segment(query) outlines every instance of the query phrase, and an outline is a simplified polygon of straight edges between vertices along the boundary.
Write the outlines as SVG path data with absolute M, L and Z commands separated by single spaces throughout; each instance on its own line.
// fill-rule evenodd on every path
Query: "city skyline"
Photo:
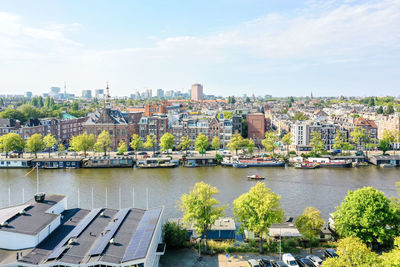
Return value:
M 248 94 L 282 96 L 305 96 L 313 92 L 314 96 L 337 96 L 398 95 L 398 72 L 400 13 L 400 4 L 394 0 L 376 1 L 309 1 L 292 3 L 288 1 L 237 1 L 232 2 L 224 1 L 199 3 L 171 1 L 167 3 L 155 1 L 150 4 L 135 2 L 112 2 L 100 1 L 83 3 L 76 1 L 61 2 L 41 1 L 41 5 L 27 1 L 3 1 L 0 11 L 0 71 L 3 75 L 0 90 L 1 95 L 10 92 L 21 94 L 28 91 L 38 94 L 53 86 L 62 87 L 65 80 L 68 90 L 79 96 L 82 90 L 104 88 L 106 81 L 110 81 L 113 96 L 127 96 L 145 88 L 188 91 L 193 83 L 203 83 L 205 93 L 224 96 Z

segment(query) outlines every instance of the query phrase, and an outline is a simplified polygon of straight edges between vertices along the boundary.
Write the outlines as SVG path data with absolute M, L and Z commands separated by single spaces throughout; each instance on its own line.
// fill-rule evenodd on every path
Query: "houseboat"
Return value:
M 307 162 L 312 163 L 318 163 L 321 168 L 347 168 L 352 167 L 352 161 L 350 160 L 337 160 L 335 159 L 333 160 L 329 158 L 308 158 Z
M 280 160 L 277 160 L 273 158 L 259 158 L 245 159 L 241 159 L 237 157 L 232 157 L 231 159 L 227 159 L 222 162 L 221 165 L 231 167 L 243 166 L 244 165 L 248 167 L 283 167 L 285 166 L 285 162 Z
M 183 166 L 186 167 L 202 167 L 215 166 L 217 165 L 217 161 L 215 157 L 184 157 L 182 158 Z
M 43 158 L 39 159 L 33 159 L 32 162 L 32 166 L 34 166 L 38 165 L 39 168 L 48 169 L 61 169 L 76 168 L 80 168 L 81 166 L 81 159 L 79 158 Z
M 7 158 L 5 159 L 0 159 L 0 169 L 3 168 L 28 168 L 32 166 L 32 160 L 28 159 L 14 158 Z
M 148 159 L 141 160 L 136 162 L 136 166 L 139 168 L 173 168 L 178 166 L 178 164 L 176 161 L 172 161 L 171 158 L 146 158 Z
M 370 162 L 375 165 L 380 166 L 386 167 L 387 166 L 392 167 L 400 166 L 400 155 L 378 155 L 370 158 Z
M 94 157 L 84 158 L 82 161 L 82 166 L 85 168 L 118 168 L 133 167 L 134 163 L 132 158 L 129 156 L 117 156 L 113 157 L 111 156 L 108 156 L 104 157 Z
M 309 162 L 298 162 L 300 163 L 296 163 L 295 166 L 296 169 L 315 169 L 320 167 L 320 164 L 319 163 Z

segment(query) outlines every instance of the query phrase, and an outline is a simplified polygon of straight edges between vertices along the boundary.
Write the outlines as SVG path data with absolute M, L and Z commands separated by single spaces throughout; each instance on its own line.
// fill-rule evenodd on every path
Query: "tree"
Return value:
M 6 158 L 8 158 L 9 151 L 10 152 L 15 151 L 22 152 L 25 146 L 25 142 L 24 141 L 18 134 L 14 133 L 9 133 L 2 136 L 0 136 L 0 151 L 6 153 Z
M 209 185 L 203 182 L 200 182 L 195 184 L 192 190 L 189 194 L 185 194 L 181 196 L 180 209 L 183 213 L 183 222 L 188 225 L 193 225 L 194 228 L 199 235 L 204 235 L 205 243 L 205 249 L 207 252 L 207 232 L 210 228 L 215 222 L 215 220 L 223 216 L 224 212 L 225 206 L 216 207 L 220 202 L 213 197 L 219 192 L 217 188 Z
M 357 127 L 356 126 L 350 134 L 351 138 L 352 136 L 352 141 L 356 144 L 357 144 L 359 149 L 362 149 L 363 145 L 363 143 L 365 143 L 367 136 L 366 132 L 364 128 Z
M 312 151 L 317 155 L 321 154 L 325 147 L 323 141 L 319 132 L 312 132 L 311 135 L 310 146 L 312 147 Z
M 381 262 L 381 266 L 391 266 L 395 267 L 396 266 L 400 266 L 400 237 L 396 237 L 394 241 L 394 247 L 390 252 L 382 253 L 381 257 L 380 255 Z
M 37 108 L 29 104 L 22 104 L 18 109 L 19 111 L 23 113 L 26 119 L 37 118 L 41 117 L 40 116 L 40 110 Z
M 348 142 L 347 142 L 345 137 L 343 133 L 344 132 L 338 131 L 336 132 L 335 141 L 333 147 L 335 149 L 340 149 L 344 151 L 347 151 L 352 149 L 354 147 Z
M 377 255 L 368 248 L 362 241 L 362 240 L 356 237 L 348 237 L 338 241 L 337 252 L 339 257 L 333 258 L 328 258 L 324 263 L 323 261 L 322 267 L 349 267 L 360 266 L 358 267 L 369 266 L 374 267 L 380 266 L 380 261 Z M 390 266 L 389 264 L 384 266 Z
M 13 119 L 18 120 L 22 123 L 26 122 L 27 119 L 26 119 L 24 114 L 21 111 L 14 109 L 9 108 L 2 112 L 0 112 L 0 118 Z
M 133 134 L 131 139 L 130 146 L 134 151 L 135 152 L 135 156 L 137 155 L 137 151 L 142 147 L 143 143 L 139 135 L 137 134 Z
M 108 131 L 104 130 L 98 135 L 97 140 L 94 146 L 96 151 L 99 152 L 104 152 L 104 156 L 106 156 L 107 150 L 109 150 L 111 147 L 111 143 L 112 143 L 110 135 Z
M 88 135 L 85 131 L 84 133 L 81 134 L 76 136 L 73 136 L 70 141 L 70 148 L 75 151 L 78 152 L 83 151 L 84 153 L 84 157 L 86 157 L 88 151 L 92 150 L 94 147 L 95 142 L 95 138 L 93 134 Z
M 317 239 L 317 237 L 320 233 L 322 228 L 324 225 L 324 221 L 321 216 L 320 211 L 313 207 L 306 207 L 302 215 L 297 218 L 295 223 L 296 227 L 302 236 L 306 239 L 310 241 L 310 253 L 312 253 L 312 242 Z
M 383 136 L 381 140 L 380 139 L 379 147 L 383 150 L 381 146 L 381 142 L 383 141 L 383 147 L 387 149 L 385 151 L 383 154 L 388 150 L 389 150 L 391 144 L 393 146 L 393 150 L 395 154 L 394 143 L 398 140 L 397 135 L 397 134 L 393 129 L 393 131 L 385 129 L 383 133 Z
M 191 139 L 186 136 L 183 136 L 181 139 L 181 141 L 179 145 L 180 149 L 186 152 L 184 153 L 187 154 L 187 150 L 192 146 L 193 142 Z
M 378 114 L 383 114 L 384 112 L 382 105 L 381 107 L 380 105 L 376 112 Z
M 213 137 L 213 138 L 211 142 L 211 148 L 215 150 L 216 151 L 220 148 L 221 142 L 219 137 L 217 136 Z
M 255 144 L 252 138 L 248 139 L 245 139 L 246 143 L 246 148 L 248 153 L 252 155 L 254 151 Z
M 274 154 L 274 150 L 278 147 L 277 143 L 279 139 L 278 133 L 276 132 L 266 132 L 265 135 L 265 139 L 262 140 L 262 144 L 267 151 L 272 152 L 272 154 Z
M 160 146 L 163 151 L 167 151 L 167 154 L 169 154 L 169 150 L 173 148 L 174 144 L 174 136 L 170 133 L 166 132 L 168 133 L 163 134 L 163 135 L 160 139 Z
M 262 238 L 263 234 L 268 234 L 269 228 L 273 223 L 281 222 L 284 213 L 280 205 L 280 201 L 281 197 L 270 190 L 264 183 L 259 182 L 251 188 L 249 192 L 243 194 L 233 201 L 233 211 L 236 218 L 241 224 L 240 230 L 242 231 L 246 229 L 260 235 L 260 253 L 262 253 Z
M 386 140 L 385 139 L 381 139 L 379 142 L 379 147 L 382 151 L 383 155 L 384 154 L 388 151 L 390 147 L 390 143 Z
M 373 97 L 369 98 L 368 105 L 370 107 L 371 107 L 375 106 L 375 99 L 376 98 Z
M 126 141 L 120 140 L 119 145 L 117 151 L 117 152 L 119 155 L 123 155 L 127 150 L 127 146 L 125 142 Z
M 236 156 L 238 150 L 243 148 L 244 140 L 244 138 L 239 134 L 234 134 L 231 138 L 227 145 L 227 146 L 230 151 L 236 151 Z
M 389 114 L 387 115 L 392 114 L 394 113 L 394 110 L 393 105 L 388 105 L 385 111 L 385 114 Z
M 37 158 L 37 152 L 43 150 L 45 146 L 43 140 L 43 138 L 41 134 L 34 134 L 27 139 L 26 147 L 28 151 L 35 154 L 35 158 Z
M 43 139 L 45 147 L 48 149 L 49 157 L 50 159 L 51 148 L 53 147 L 57 144 L 57 140 L 56 139 L 53 135 L 49 134 L 47 134 Z
M 163 239 L 166 244 L 169 248 L 182 248 L 185 242 L 186 242 L 187 230 L 181 228 L 181 227 L 178 223 L 174 222 L 166 222 L 163 226 Z
M 344 200 L 333 215 L 335 222 L 335 227 L 338 233 L 342 237 L 357 237 L 364 241 L 367 245 L 382 245 L 392 242 L 395 235 L 398 234 L 399 217 L 394 208 L 390 204 L 390 200 L 386 198 L 383 192 L 379 191 L 372 187 L 365 187 L 354 191 L 350 190 Z
M 293 142 L 293 134 L 292 134 L 289 132 L 287 133 L 282 137 L 282 142 L 286 145 L 287 153 L 288 158 L 289 156 L 289 147 Z
M 143 145 L 144 147 L 150 149 L 148 148 L 152 148 L 153 150 L 153 155 L 155 152 L 155 148 L 157 143 L 157 139 L 155 135 L 147 135 L 146 137 L 146 141 Z
M 209 142 L 208 137 L 201 133 L 197 136 L 195 143 L 195 147 L 196 151 L 197 151 L 201 154 L 206 154 L 206 151 L 209 147 Z
M 297 121 L 299 121 L 308 120 L 309 118 L 301 112 L 297 112 L 292 118 L 292 120 Z
M 61 142 L 58 146 L 58 154 L 60 155 L 64 153 L 65 151 L 65 147 Z

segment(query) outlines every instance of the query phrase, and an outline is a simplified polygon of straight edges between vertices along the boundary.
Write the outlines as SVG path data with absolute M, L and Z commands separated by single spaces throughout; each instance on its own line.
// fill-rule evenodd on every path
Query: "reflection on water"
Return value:
M 93 189 L 93 207 L 106 206 L 106 189 L 108 193 L 108 207 L 119 208 L 119 192 L 121 192 L 121 208 L 134 206 L 140 208 L 146 208 L 146 187 L 149 193 L 148 200 L 150 207 L 164 205 L 166 218 L 180 216 L 180 212 L 176 210 L 178 200 L 182 194 L 188 192 L 196 182 L 203 181 L 217 187 L 220 192 L 217 197 L 222 203 L 230 205 L 226 211 L 227 215 L 231 215 L 231 204 L 234 199 L 248 190 L 255 182 L 247 180 L 247 175 L 258 174 L 266 177 L 265 183 L 275 192 L 282 196 L 282 205 L 288 215 L 300 215 L 306 206 L 314 206 L 321 210 L 325 219 L 343 199 L 348 191 L 365 186 L 373 186 L 385 192 L 387 196 L 396 196 L 395 182 L 399 180 L 400 169 L 381 169 L 372 166 L 363 168 L 347 169 L 327 169 L 305 170 L 290 168 L 254 168 L 240 169 L 219 167 L 158 169 L 77 169 L 55 170 L 40 170 L 40 191 L 64 194 L 68 195 L 68 207 L 78 207 L 78 187 L 79 189 L 79 203 L 81 208 L 92 208 L 92 187 Z M 0 170 L 0 207 L 8 206 L 9 200 L 8 189 L 11 193 L 10 200 L 12 205 L 21 203 L 23 198 L 23 189 L 25 200 L 32 197 L 36 190 L 36 172 L 32 173 L 29 177 L 23 177 L 27 170 L 19 169 Z

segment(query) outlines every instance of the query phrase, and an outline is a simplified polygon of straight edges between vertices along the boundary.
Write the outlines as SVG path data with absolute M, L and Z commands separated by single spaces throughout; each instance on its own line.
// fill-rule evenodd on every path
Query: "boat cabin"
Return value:
M 38 164 L 39 168 L 51 169 L 55 169 L 76 168 L 80 168 L 81 166 L 81 159 L 79 158 L 43 158 L 39 159 L 33 159 L 32 162 L 32 166 L 37 166 Z
M 184 167 L 198 167 L 211 166 L 215 166 L 217 165 L 217 161 L 215 157 L 203 157 L 199 156 L 201 157 L 190 157 L 182 158 Z
M 133 164 L 133 159 L 129 156 L 106 156 L 104 157 L 95 157 L 85 158 L 82 160 L 84 169 L 85 168 L 110 168 L 114 167 L 117 168 L 132 167 L 134 163 Z
M 8 158 L 4 159 L 1 159 L 0 162 L 0 168 L 28 168 L 32 166 L 32 161 L 29 159 L 24 159 L 18 158 L 20 159 L 12 158 Z

